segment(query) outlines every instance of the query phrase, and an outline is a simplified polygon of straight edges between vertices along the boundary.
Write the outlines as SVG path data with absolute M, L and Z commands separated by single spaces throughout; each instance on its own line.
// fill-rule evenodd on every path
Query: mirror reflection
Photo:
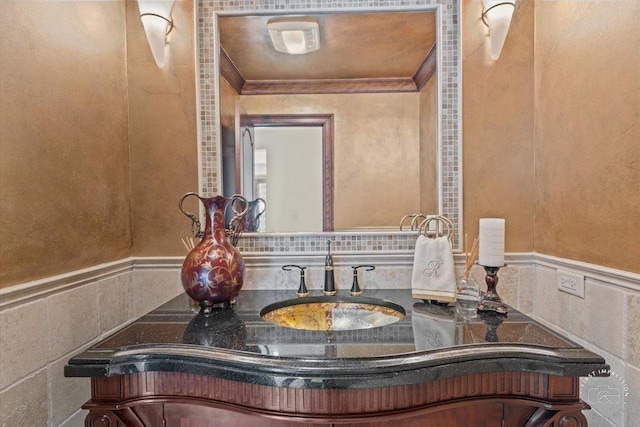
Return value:
M 255 156 L 254 162 L 255 170 L 252 181 L 255 186 L 254 195 L 269 201 L 270 210 L 265 210 L 258 231 L 274 232 L 305 231 L 323 231 L 323 202 L 322 133 L 319 127 L 256 127 L 255 132 L 256 140 L 254 152 Z
M 429 10 L 367 13 L 322 13 L 300 16 L 274 15 L 218 15 L 220 50 L 220 105 L 223 160 L 223 190 L 226 195 L 239 193 L 251 200 L 260 197 L 268 203 L 257 231 L 276 232 L 319 231 L 370 229 L 398 229 L 399 220 L 407 213 L 438 213 L 437 77 L 435 73 L 436 25 L 434 13 Z M 303 33 L 291 33 L 290 38 L 299 43 L 318 43 L 317 50 L 293 54 L 278 52 L 268 29 L 272 22 L 289 26 L 317 24 L 318 41 L 305 41 Z

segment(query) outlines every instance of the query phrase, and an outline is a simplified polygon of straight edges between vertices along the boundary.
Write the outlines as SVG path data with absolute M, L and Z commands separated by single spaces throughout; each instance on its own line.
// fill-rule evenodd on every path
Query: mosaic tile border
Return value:
M 391 252 L 399 252 L 414 251 L 417 233 L 375 233 L 367 234 L 363 233 L 335 233 L 313 234 L 272 234 L 243 236 L 239 241 L 237 247 L 243 253 L 283 252 L 288 253 L 317 252 L 326 253 L 327 239 L 332 241 L 331 249 L 333 253 L 351 253 L 364 252 L 368 253 L 380 251 Z
M 219 143 L 218 139 L 219 117 L 217 113 L 218 103 L 218 92 L 217 53 L 215 47 L 216 13 L 253 12 L 277 12 L 366 11 L 433 9 L 438 11 L 438 20 L 441 30 L 438 34 L 439 60 L 438 77 L 438 90 L 440 102 L 439 121 L 441 167 L 440 172 L 440 212 L 452 220 L 455 226 L 454 249 L 460 249 L 462 230 L 461 73 L 461 57 L 460 0 L 195 0 L 197 4 L 196 10 L 198 81 L 200 122 L 199 145 L 199 179 L 201 195 L 210 196 L 219 193 L 220 165 L 218 161 Z M 315 245 L 319 240 L 326 241 L 326 234 L 311 235 L 307 233 L 293 236 L 246 236 L 242 238 L 241 249 L 253 252 L 322 251 L 326 247 Z M 380 232 L 359 235 L 360 240 L 365 239 L 365 244 L 353 246 L 352 251 L 368 251 L 373 249 L 383 251 L 396 250 L 398 246 L 410 245 L 411 238 L 401 236 L 390 238 L 394 234 Z

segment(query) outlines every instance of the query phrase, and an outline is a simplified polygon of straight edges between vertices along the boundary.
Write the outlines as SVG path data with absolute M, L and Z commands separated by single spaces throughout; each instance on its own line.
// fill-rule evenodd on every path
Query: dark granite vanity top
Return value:
M 218 308 L 208 315 L 197 314 L 186 295 L 179 296 L 71 359 L 65 369 L 65 376 L 100 377 L 147 371 L 167 371 L 184 372 L 264 385 L 298 388 L 368 388 L 417 383 L 468 374 L 499 371 L 529 371 L 561 376 L 586 376 L 595 371 L 608 367 L 602 358 L 552 331 L 512 308 L 506 316 L 484 315 L 464 320 L 454 308 L 428 304 L 411 298 L 411 290 L 366 290 L 364 296 L 388 300 L 402 306 L 406 312 L 404 319 L 390 325 L 369 329 L 342 331 L 316 331 L 292 329 L 273 325 L 260 318 L 260 309 L 271 303 L 296 297 L 293 291 L 260 291 L 241 291 L 235 306 L 230 309 Z

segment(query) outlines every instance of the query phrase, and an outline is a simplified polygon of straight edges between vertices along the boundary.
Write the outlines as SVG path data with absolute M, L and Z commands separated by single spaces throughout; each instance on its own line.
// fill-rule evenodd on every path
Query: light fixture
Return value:
M 268 30 L 274 47 L 276 51 L 294 55 L 299 54 L 304 54 L 318 50 L 320 46 L 319 33 L 319 27 L 317 22 L 302 20 L 289 20 L 275 19 L 267 23 Z
M 482 14 L 482 20 L 489 28 L 489 33 L 491 49 L 491 57 L 494 61 L 499 58 L 502 49 L 508 32 L 515 6 L 515 0 L 483 0 L 484 8 Z
M 174 0 L 137 0 L 140 13 L 140 18 L 142 23 L 152 52 L 157 66 L 162 68 L 165 64 L 165 53 L 166 37 L 173 28 L 173 22 L 170 15 Z

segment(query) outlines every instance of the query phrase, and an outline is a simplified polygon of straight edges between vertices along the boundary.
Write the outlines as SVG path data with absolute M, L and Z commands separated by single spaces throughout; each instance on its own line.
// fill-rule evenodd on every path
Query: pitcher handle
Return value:
M 262 215 L 265 212 L 266 208 L 266 201 L 262 198 L 258 198 L 254 200 L 259 204 L 261 204 L 262 209 L 256 214 L 256 217 L 258 217 Z
M 260 218 L 266 210 L 266 201 L 262 198 L 258 198 L 253 201 L 256 205 L 256 211 L 249 220 L 251 225 L 250 229 L 254 232 L 258 231 L 260 223 Z
M 250 206 L 248 200 L 244 197 L 238 194 L 234 194 L 230 199 L 229 197 L 227 204 L 230 204 L 232 210 L 234 214 L 234 218 L 237 217 L 242 218 L 247 212 Z M 236 200 L 244 204 L 244 209 L 240 211 L 236 210 L 235 205 Z
M 228 205 L 234 214 L 233 218 L 229 222 L 229 227 L 226 232 L 233 246 L 236 246 L 242 233 L 244 232 L 242 224 L 244 217 L 248 211 L 250 205 L 247 199 L 238 194 L 234 194 L 231 198 L 229 198 L 225 206 L 225 211 Z M 237 201 L 244 205 L 244 209 L 240 210 L 236 209 L 235 202 Z
M 201 228 L 201 224 L 196 216 L 184 210 L 182 206 L 183 202 L 187 197 L 192 196 L 196 196 L 200 200 L 201 200 L 200 196 L 194 192 L 189 192 L 182 196 L 179 202 L 179 208 L 182 213 L 186 216 L 191 219 L 192 223 L 191 222 L 191 227 L 194 237 L 199 238 L 203 238 L 203 232 Z

